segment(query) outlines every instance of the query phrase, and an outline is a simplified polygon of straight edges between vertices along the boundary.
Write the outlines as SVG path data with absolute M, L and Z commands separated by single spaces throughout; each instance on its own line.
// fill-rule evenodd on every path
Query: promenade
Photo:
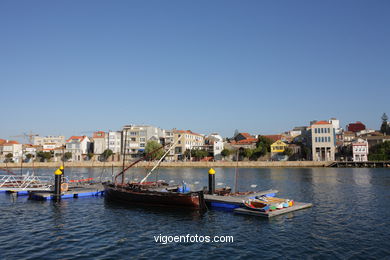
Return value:
M 218 161 L 216 162 L 162 162 L 160 167 L 165 168 L 200 168 L 219 167 L 232 168 L 237 166 L 242 168 L 243 167 L 252 168 L 293 167 L 327 167 L 334 162 L 326 162 L 304 161 L 242 161 L 238 162 L 224 161 Z M 84 161 L 80 162 L 65 162 L 65 167 L 122 167 L 124 162 L 110 162 L 88 161 Z M 36 162 L 32 163 L 23 163 L 23 168 L 54 168 L 60 166 L 62 162 Z M 0 163 L 0 168 L 21 168 L 21 163 Z M 143 168 L 149 168 L 154 166 L 155 162 L 140 162 L 134 167 Z M 127 166 L 131 163 L 126 163 Z

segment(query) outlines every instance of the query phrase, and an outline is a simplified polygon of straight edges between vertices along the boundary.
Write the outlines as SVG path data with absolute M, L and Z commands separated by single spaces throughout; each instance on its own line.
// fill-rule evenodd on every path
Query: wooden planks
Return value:
M 276 193 L 279 191 L 275 190 L 266 190 L 268 191 L 263 191 L 247 195 L 231 196 L 222 196 L 216 195 L 204 194 L 205 201 L 208 203 L 213 202 L 224 203 L 238 205 L 242 205 L 242 201 L 247 198 L 250 197 L 260 196 L 262 195 Z
M 244 208 L 238 208 L 234 210 L 235 213 L 240 214 L 251 215 L 269 218 L 285 214 L 299 210 L 300 210 L 312 207 L 313 205 L 310 203 L 295 202 L 294 206 L 273 211 L 269 211 L 268 213 L 264 212 L 256 211 Z

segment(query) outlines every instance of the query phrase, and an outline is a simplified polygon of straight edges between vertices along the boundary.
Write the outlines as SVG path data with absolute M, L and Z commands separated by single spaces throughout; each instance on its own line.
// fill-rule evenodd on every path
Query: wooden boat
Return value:
M 243 204 L 248 208 L 254 210 L 266 211 L 267 210 L 274 210 L 281 209 L 293 206 L 294 202 L 293 200 L 265 196 L 261 196 L 259 197 L 250 198 L 248 199 L 243 201 Z
M 249 200 L 243 200 L 243 205 L 244 203 L 245 207 L 250 208 L 248 209 L 264 212 L 268 212 L 270 209 L 270 205 L 265 202 L 260 201 L 251 199 L 247 199 Z
M 170 206 L 183 207 L 202 210 L 205 209 L 205 204 L 203 195 L 203 191 L 191 192 L 181 192 L 179 186 L 169 186 L 168 184 L 159 182 L 153 183 L 130 183 L 122 185 L 123 184 L 107 183 L 103 183 L 105 190 L 105 195 L 108 200 L 113 200 L 125 203 L 130 203 L 151 204 L 161 206 Z
M 174 143 L 164 154 L 157 163 L 150 171 L 142 181 L 138 182 L 124 183 L 124 175 L 127 170 L 139 162 L 145 159 L 162 148 L 163 146 L 149 153 L 142 158 L 134 162 L 128 167 L 123 169 L 119 174 L 115 176 L 115 183 L 103 183 L 105 190 L 105 196 L 107 200 L 115 200 L 124 203 L 138 203 L 165 206 L 172 206 L 189 208 L 203 210 L 207 210 L 206 205 L 204 200 L 203 191 L 190 192 L 186 189 L 184 182 L 182 187 L 177 185 L 171 186 L 164 182 L 146 182 L 147 179 L 163 159 L 175 145 Z M 117 182 L 118 176 L 122 176 L 122 182 Z

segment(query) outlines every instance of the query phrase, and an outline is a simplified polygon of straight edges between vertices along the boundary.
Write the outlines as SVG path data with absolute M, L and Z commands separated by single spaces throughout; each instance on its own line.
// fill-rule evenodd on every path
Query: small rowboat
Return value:
M 247 199 L 249 200 L 243 200 L 243 205 L 244 203 L 245 207 L 250 208 L 248 209 L 264 212 L 268 212 L 270 210 L 270 206 L 267 204 L 260 201 L 255 200 L 251 199 Z

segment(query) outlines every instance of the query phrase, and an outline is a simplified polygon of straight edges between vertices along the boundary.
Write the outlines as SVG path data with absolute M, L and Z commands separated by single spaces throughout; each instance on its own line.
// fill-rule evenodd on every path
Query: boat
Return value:
M 243 202 L 244 206 L 252 210 L 254 210 L 264 212 L 268 212 L 270 209 L 270 205 L 267 203 L 266 202 L 253 199 L 249 199 L 247 200 L 243 200 Z
M 112 183 L 103 183 L 105 190 L 105 195 L 108 200 L 113 200 L 126 203 L 143 204 L 150 204 L 160 206 L 172 206 L 199 209 L 204 209 L 204 204 L 203 191 L 190 192 L 177 185 L 169 185 L 164 182 L 148 182 L 146 183 L 128 183 L 123 185 Z
M 140 159 L 136 161 L 116 175 L 113 183 L 109 182 L 103 183 L 105 191 L 105 196 L 107 200 L 112 200 L 127 204 L 145 204 L 163 206 L 170 206 L 187 208 L 200 210 L 202 211 L 207 209 L 205 203 L 203 190 L 191 192 L 186 186 L 184 181 L 182 185 L 170 185 L 162 181 L 147 182 L 146 180 L 157 167 L 163 159 L 176 144 L 177 140 L 164 154 L 157 163 L 146 176 L 144 179 L 139 182 L 131 182 L 125 183 L 124 179 L 125 172 L 139 162 L 147 158 L 165 146 L 163 146 L 152 151 Z M 120 183 L 117 179 L 122 176 L 122 180 Z
M 256 210 L 266 212 L 275 210 L 279 210 L 281 209 L 290 207 L 294 205 L 294 201 L 292 200 L 273 197 L 265 196 L 256 196 L 243 201 L 244 206 L 252 210 Z

